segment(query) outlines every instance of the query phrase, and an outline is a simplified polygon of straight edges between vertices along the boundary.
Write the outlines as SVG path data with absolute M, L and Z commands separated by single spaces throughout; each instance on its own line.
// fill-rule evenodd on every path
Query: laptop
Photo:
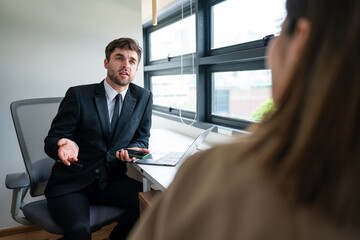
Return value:
M 200 134 L 193 142 L 185 152 L 171 152 L 164 154 L 151 153 L 146 158 L 140 159 L 135 160 L 134 162 L 138 164 L 156 165 L 163 166 L 179 166 L 190 156 L 196 151 L 198 147 L 213 129 L 216 126 L 214 126 L 207 129 Z

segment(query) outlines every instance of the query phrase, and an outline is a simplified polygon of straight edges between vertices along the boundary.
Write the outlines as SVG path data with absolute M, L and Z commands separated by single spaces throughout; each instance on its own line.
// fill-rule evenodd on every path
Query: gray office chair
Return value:
M 62 98 L 44 98 L 40 99 L 31 99 L 12 102 L 10 107 L 13 120 L 22 155 L 27 172 L 8 174 L 6 177 L 6 187 L 13 190 L 11 213 L 14 220 L 24 225 L 38 225 L 50 233 L 54 234 L 63 235 L 62 231 L 52 218 L 48 210 L 46 199 L 36 200 L 25 204 L 24 199 L 29 189 L 31 197 L 35 197 L 43 195 L 46 184 L 51 172 L 52 165 L 54 164 L 54 160 L 49 158 L 44 151 L 44 140 L 50 127 L 51 122 L 56 114 Z M 94 205 L 90 207 L 90 223 L 92 231 L 95 231 L 106 225 L 116 221 L 124 212 L 124 209 L 116 207 Z M 19 215 L 21 210 L 23 214 Z

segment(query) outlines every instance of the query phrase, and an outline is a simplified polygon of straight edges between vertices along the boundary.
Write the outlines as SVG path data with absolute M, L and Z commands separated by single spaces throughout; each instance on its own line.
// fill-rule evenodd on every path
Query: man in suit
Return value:
M 79 240 L 91 239 L 91 231 L 89 225 L 89 204 L 96 204 L 118 206 L 127 210 L 110 235 L 110 239 L 125 239 L 139 215 L 139 209 L 138 192 L 142 190 L 142 184 L 126 175 L 127 168 L 126 163 L 132 161 L 126 150 L 116 151 L 126 148 L 131 148 L 142 151 L 147 152 L 151 124 L 152 106 L 152 96 L 151 92 L 132 83 L 137 71 L 141 56 L 141 49 L 135 40 L 128 38 L 121 38 L 113 41 L 106 46 L 104 65 L 107 70 L 106 79 L 99 83 L 79 86 L 69 88 L 59 107 L 58 112 L 45 139 L 45 152 L 56 161 L 53 167 L 45 192 L 50 213 L 63 230 L 64 234 L 63 239 L 74 239 Z

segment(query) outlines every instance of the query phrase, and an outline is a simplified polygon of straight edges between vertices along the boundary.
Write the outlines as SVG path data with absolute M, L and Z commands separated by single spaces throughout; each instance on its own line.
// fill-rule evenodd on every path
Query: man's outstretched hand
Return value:
M 58 155 L 60 159 L 65 165 L 70 166 L 71 164 L 71 162 L 77 162 L 78 160 L 78 154 L 79 150 L 77 144 L 71 140 L 66 138 L 63 138 L 59 140 L 57 144 L 59 147 L 58 151 Z

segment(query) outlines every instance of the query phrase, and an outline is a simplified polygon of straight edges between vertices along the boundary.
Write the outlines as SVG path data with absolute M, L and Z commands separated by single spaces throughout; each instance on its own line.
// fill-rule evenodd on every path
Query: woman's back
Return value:
M 163 195 L 157 205 L 136 231 L 134 236 L 144 236 L 148 233 L 147 239 L 336 239 L 360 239 L 360 61 L 360 1 L 346 0 L 287 0 L 286 6 L 288 14 L 279 37 L 273 40 L 268 51 L 268 66 L 272 69 L 273 95 L 277 110 L 263 122 L 258 125 L 252 134 L 240 142 L 230 145 L 220 146 L 195 156 L 181 168 L 173 184 Z
M 315 239 L 339 240 L 360 239 L 360 230 L 340 228 L 335 224 L 317 215 L 315 211 L 288 202 L 279 192 L 274 184 L 262 174 L 256 162 L 251 160 L 239 163 L 234 161 L 241 151 L 242 142 L 217 147 L 192 157 L 186 161 L 175 178 L 173 183 L 164 195 L 160 197 L 151 212 L 146 212 L 135 232 L 130 239 L 154 239 L 161 240 L 206 239 L 210 240 L 227 239 L 265 239 L 269 240 L 292 239 L 304 240 Z

